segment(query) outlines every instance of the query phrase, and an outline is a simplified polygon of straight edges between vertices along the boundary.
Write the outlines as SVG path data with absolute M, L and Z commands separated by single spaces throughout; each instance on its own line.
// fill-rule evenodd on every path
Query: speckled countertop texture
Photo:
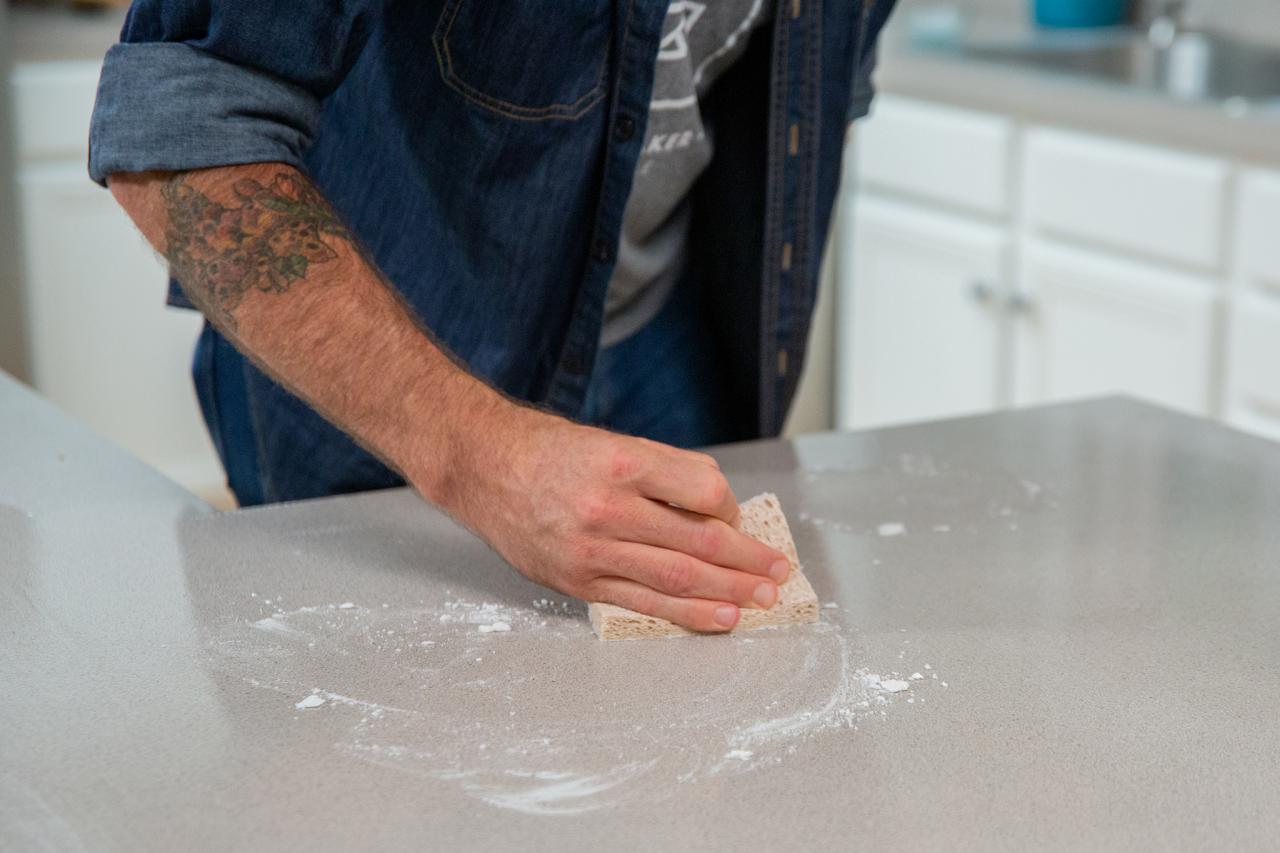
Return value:
M 480 542 L 404 490 L 218 514 L 10 381 L 0 381 L 0 849 L 440 849 L 590 851 L 613 849 L 1144 849 L 1269 848 L 1280 830 L 1280 447 L 1124 399 L 1090 402 L 882 431 L 733 446 L 716 452 L 739 496 L 775 490 L 790 516 L 800 555 L 824 606 L 821 623 L 736 636 L 598 643 L 579 604 L 525 582 Z

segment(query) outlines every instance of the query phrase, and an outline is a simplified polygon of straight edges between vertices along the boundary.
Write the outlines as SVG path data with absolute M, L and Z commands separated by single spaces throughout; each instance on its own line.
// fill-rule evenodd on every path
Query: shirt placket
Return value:
M 799 339 L 805 326 L 799 317 L 811 309 L 812 298 L 804 298 L 802 284 L 812 281 L 813 248 L 812 225 L 820 125 L 821 67 L 821 26 L 823 0 L 777 0 L 771 81 L 765 224 L 765 238 L 762 256 L 759 428 L 765 435 L 776 433 L 785 413 L 782 406 L 797 381 L 804 341 Z
M 669 0 L 627 0 L 619 9 L 625 20 L 617 44 L 618 65 L 609 108 L 608 133 L 601 190 L 595 214 L 587 268 L 576 298 L 571 323 L 546 400 L 557 412 L 576 413 L 582 406 L 599 343 L 605 292 L 615 267 L 623 214 L 644 136 L 652 90 L 653 59 L 657 52 Z

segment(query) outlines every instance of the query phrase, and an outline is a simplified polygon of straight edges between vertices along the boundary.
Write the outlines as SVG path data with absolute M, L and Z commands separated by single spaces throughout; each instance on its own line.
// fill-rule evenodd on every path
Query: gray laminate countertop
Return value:
M 859 434 L 830 434 L 722 448 L 717 453 L 739 496 L 776 490 L 791 519 L 801 557 L 825 607 L 820 624 L 725 637 L 598 643 L 580 605 L 523 581 L 473 537 L 403 490 L 218 514 L 11 382 L 0 381 L 0 849 L 445 849 L 591 851 L 614 849 L 1135 849 L 1272 847 L 1280 829 L 1280 446 L 1123 399 L 1089 402 Z

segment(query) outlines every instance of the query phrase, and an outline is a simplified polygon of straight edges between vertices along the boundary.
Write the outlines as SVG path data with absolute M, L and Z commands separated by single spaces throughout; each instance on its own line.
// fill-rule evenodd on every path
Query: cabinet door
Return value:
M 1280 221 L 1280 171 L 1250 170 L 1241 176 L 1236 222 L 1238 231 L 1236 268 L 1237 282 L 1232 298 L 1228 331 L 1223 415 L 1233 426 L 1280 441 L 1280 240 L 1275 239 Z
M 1280 224 L 1280 171 L 1249 170 L 1240 178 L 1236 224 L 1238 233 L 1236 269 L 1245 286 L 1261 289 L 1280 298 L 1280 240 L 1277 235 Z
M 188 378 L 192 346 L 201 322 L 198 313 L 165 308 L 166 270 L 108 192 L 87 180 L 82 162 L 30 165 L 19 174 L 20 203 L 23 222 L 27 317 L 33 385 L 56 404 L 189 488 L 207 494 L 217 491 L 222 478 Z
M 1213 356 L 1219 298 L 1213 281 L 1041 242 L 1031 242 L 1025 246 L 1019 279 L 1030 306 L 1020 317 L 1017 343 L 1018 403 L 1033 403 L 1117 393 L 1128 394 L 1189 412 L 1207 414 L 1212 408 Z
M 1006 288 L 1007 239 L 1001 229 L 874 197 L 858 196 L 851 203 L 852 232 L 840 247 L 841 285 L 839 334 L 838 423 L 843 428 L 901 423 L 990 410 L 1002 402 L 1003 316 L 999 306 Z
M 1225 416 L 1229 423 L 1242 429 L 1280 441 L 1280 298 L 1261 293 L 1246 292 L 1237 295 L 1232 304 L 1226 389 Z

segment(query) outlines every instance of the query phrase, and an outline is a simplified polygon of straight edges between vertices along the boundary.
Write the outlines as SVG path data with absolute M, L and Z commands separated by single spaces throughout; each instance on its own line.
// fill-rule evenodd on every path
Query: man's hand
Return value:
M 584 426 L 510 403 L 479 432 L 474 446 L 461 453 L 449 496 L 440 495 L 447 509 L 491 543 L 500 554 L 531 579 L 582 599 L 612 603 L 704 632 L 726 631 L 738 623 L 740 607 L 768 608 L 777 601 L 777 585 L 785 581 L 790 568 L 783 554 L 737 531 L 738 504 L 715 460 L 707 455 Z

